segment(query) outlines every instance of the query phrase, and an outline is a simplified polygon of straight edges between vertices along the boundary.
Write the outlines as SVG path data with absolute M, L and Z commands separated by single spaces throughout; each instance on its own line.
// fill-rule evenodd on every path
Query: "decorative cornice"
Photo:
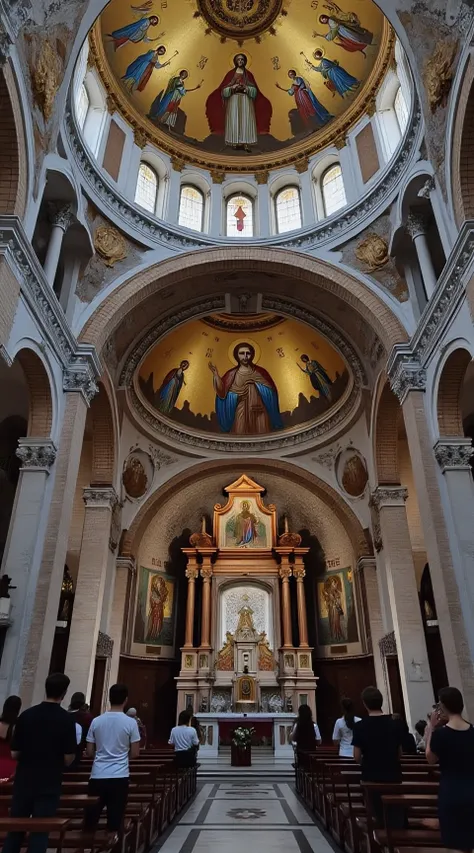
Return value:
M 370 499 L 372 504 L 379 510 L 383 507 L 388 506 L 404 506 L 408 496 L 408 491 L 405 487 L 399 486 L 378 486 L 373 492 Z
M 102 508 L 113 509 L 117 503 L 118 499 L 114 487 L 87 487 L 83 489 L 83 499 L 87 508 Z
M 391 388 L 402 404 L 410 391 L 425 391 L 426 387 L 426 371 L 417 360 L 405 353 L 399 353 L 397 358 L 393 361 L 388 372 Z
M 56 458 L 57 452 L 55 445 L 51 440 L 40 438 L 20 438 L 18 443 L 19 445 L 16 451 L 16 455 L 22 462 L 22 470 L 42 471 L 48 474 Z
M 470 461 L 474 455 L 474 450 L 471 439 L 460 437 L 443 437 L 438 440 L 434 447 L 434 453 L 437 461 L 440 466 L 443 473 L 449 470 L 457 470 L 472 471 Z
M 332 242 L 352 231 L 358 233 L 367 227 L 367 220 L 385 209 L 397 192 L 402 178 L 414 159 L 420 143 L 422 130 L 422 114 L 418 100 L 414 99 L 410 121 L 404 138 L 393 159 L 386 167 L 377 184 L 368 191 L 364 197 L 331 217 L 304 230 L 300 230 L 296 236 L 273 235 L 269 238 L 256 238 L 248 241 L 255 245 L 269 244 L 303 251 Z M 99 172 L 99 167 L 86 148 L 72 108 L 66 113 L 64 138 L 83 178 L 85 193 L 101 203 L 104 214 L 113 220 L 114 216 L 134 230 L 138 236 L 150 243 L 163 243 L 175 249 L 185 251 L 203 246 L 229 244 L 225 238 L 213 238 L 203 235 L 191 234 L 178 226 L 172 226 L 147 213 L 123 197 L 104 173 Z M 214 183 L 222 183 L 226 172 L 214 167 L 209 170 Z
M 94 347 L 78 343 L 71 330 L 55 294 L 45 277 L 44 272 L 25 234 L 19 218 L 15 216 L 4 216 L 2 220 L 0 231 L 0 255 L 5 258 L 20 285 L 21 292 L 31 312 L 38 324 L 39 330 L 44 340 L 49 342 L 64 370 L 88 374 L 92 382 L 102 374 L 101 365 Z

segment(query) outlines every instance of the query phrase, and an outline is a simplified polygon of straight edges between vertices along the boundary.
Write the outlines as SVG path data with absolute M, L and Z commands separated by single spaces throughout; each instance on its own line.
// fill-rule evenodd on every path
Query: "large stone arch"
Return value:
M 397 398 L 390 388 L 387 381 L 380 394 L 376 411 L 374 440 L 376 477 L 379 484 L 391 484 L 395 485 L 400 483 L 400 477 L 398 459 L 398 434 L 400 419 L 402 415 L 400 406 Z
M 199 478 L 204 490 L 206 478 L 214 477 L 219 472 L 224 480 L 237 469 L 250 470 L 264 478 L 265 473 L 283 476 L 318 495 L 335 514 L 344 526 L 357 558 L 369 554 L 370 550 L 362 525 L 352 509 L 334 489 L 314 474 L 305 470 L 297 465 L 285 461 L 270 459 L 240 458 L 233 460 L 216 460 L 201 462 L 191 466 L 173 477 L 151 495 L 139 509 L 128 530 L 124 533 L 121 544 L 121 556 L 135 556 L 142 537 L 150 522 L 157 512 L 171 496 L 182 490 Z
M 95 345 L 100 352 L 112 334 L 132 312 L 141 312 L 143 325 L 152 319 L 146 309 L 148 301 L 155 300 L 166 287 L 167 294 L 173 286 L 201 277 L 207 280 L 208 294 L 232 290 L 232 283 L 224 283 L 223 277 L 242 270 L 268 277 L 268 293 L 272 295 L 272 275 L 317 288 L 327 301 L 332 297 L 356 315 L 360 322 L 371 327 L 382 343 L 387 355 L 395 343 L 407 340 L 408 335 L 402 323 L 381 293 L 377 294 L 356 277 L 325 261 L 284 249 L 232 246 L 196 251 L 168 259 L 137 273 L 105 296 L 86 321 L 80 335 L 82 341 Z M 164 314 L 170 304 L 162 299 L 160 309 Z M 207 294 L 194 292 L 194 299 Z M 261 281 L 256 289 L 263 290 Z M 180 309 L 185 303 L 181 300 Z
M 451 170 L 452 202 L 457 223 L 459 227 L 465 219 L 472 219 L 474 215 L 474 177 L 471 166 L 473 156 L 474 132 L 474 60 L 471 52 L 464 70 L 464 75 L 458 93 L 457 106 L 452 137 L 451 154 Z
M 99 393 L 93 398 L 88 415 L 91 420 L 93 433 L 92 450 L 91 485 L 113 485 L 115 480 L 116 466 L 116 443 L 113 414 L 109 394 L 102 381 L 99 385 Z
M 50 381 L 44 365 L 39 356 L 32 349 L 24 348 L 17 353 L 16 357 L 22 368 L 29 391 L 29 407 L 28 436 L 35 437 L 50 437 L 53 424 L 53 404 Z
M 452 352 L 447 359 L 442 369 L 439 381 L 437 397 L 437 412 L 439 432 L 440 436 L 464 436 L 463 417 L 461 402 L 461 396 L 464 380 L 468 366 L 471 361 L 471 355 L 468 350 L 461 347 Z
M 7 62 L 0 74 L 0 113 L 2 117 L 0 128 L 0 215 L 16 215 L 23 219 L 26 207 L 28 183 L 28 172 L 26 152 L 26 144 L 20 103 L 13 74 L 10 66 Z

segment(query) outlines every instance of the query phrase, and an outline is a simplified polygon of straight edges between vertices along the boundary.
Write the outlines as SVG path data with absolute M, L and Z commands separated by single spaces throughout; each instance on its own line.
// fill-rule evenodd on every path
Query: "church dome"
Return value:
M 97 21 L 90 38 L 92 55 L 108 94 L 124 117 L 162 151 L 203 168 L 242 172 L 288 166 L 340 140 L 367 109 L 387 72 L 393 51 L 394 40 L 390 26 L 376 4 L 370 0 L 311 3 L 303 0 L 182 0 L 159 4 L 151 0 L 131 5 L 127 0 L 111 0 Z

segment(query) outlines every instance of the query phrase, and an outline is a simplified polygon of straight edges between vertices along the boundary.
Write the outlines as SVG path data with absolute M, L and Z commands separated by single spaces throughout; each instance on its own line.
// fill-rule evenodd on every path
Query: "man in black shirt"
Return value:
M 20 716 L 16 724 L 11 744 L 12 755 L 18 761 L 14 782 L 11 812 L 11 817 L 54 817 L 59 804 L 63 771 L 75 758 L 77 745 L 74 719 L 60 706 L 71 681 L 65 674 L 53 674 L 48 677 L 45 684 L 46 696 L 45 701 L 24 711 Z M 30 836 L 28 853 L 45 853 L 48 846 L 48 834 L 36 833 Z M 24 833 L 8 833 L 3 848 L 3 853 L 20 853 Z
M 361 781 L 385 783 L 398 783 L 402 781 L 401 761 L 400 763 L 403 730 L 399 720 L 394 720 L 391 715 L 385 715 L 382 710 L 383 697 L 380 691 L 374 687 L 368 687 L 363 692 L 361 698 L 369 715 L 354 725 L 352 742 L 354 749 L 354 760 L 361 765 Z M 383 826 L 383 811 L 380 795 L 372 794 L 371 798 L 372 808 L 377 824 Z M 404 826 L 404 812 L 400 814 L 394 810 L 390 822 L 394 828 Z

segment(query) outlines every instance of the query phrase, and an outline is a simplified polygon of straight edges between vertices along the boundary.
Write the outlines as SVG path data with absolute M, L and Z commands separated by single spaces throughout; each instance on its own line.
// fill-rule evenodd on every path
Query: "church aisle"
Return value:
M 154 849 L 163 853 L 237 853 L 246 847 L 258 853 L 266 853 L 282 851 L 286 853 L 332 853 L 332 848 L 314 822 L 310 814 L 298 799 L 290 785 L 283 783 L 271 783 L 252 780 L 204 784 L 193 803 L 182 816 L 170 835 Z

